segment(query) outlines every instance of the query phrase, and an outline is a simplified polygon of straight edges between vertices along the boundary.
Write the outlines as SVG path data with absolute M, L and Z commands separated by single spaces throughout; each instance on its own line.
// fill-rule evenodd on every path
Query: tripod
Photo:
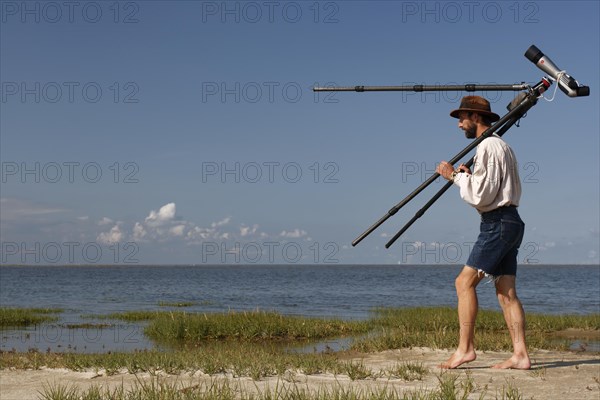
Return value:
M 415 92 L 432 91 L 455 91 L 460 90 L 471 92 L 479 90 L 494 91 L 523 91 L 507 107 L 509 111 L 492 126 L 448 162 L 454 164 L 464 157 L 480 143 L 494 133 L 501 136 L 507 131 L 535 105 L 538 99 L 551 85 L 550 78 L 544 77 L 541 81 L 532 87 L 525 84 L 483 85 L 470 84 L 462 85 L 440 85 L 434 86 L 424 85 L 402 86 L 365 86 L 343 87 L 314 87 L 313 91 L 352 91 L 356 92 L 377 91 L 411 91 Z M 525 54 L 528 59 L 549 75 L 557 82 L 562 91 L 570 97 L 589 96 L 589 87 L 580 85 L 576 80 L 561 70 L 535 46 L 531 45 Z M 404 206 L 440 176 L 437 172 L 418 187 L 414 191 L 393 207 L 382 217 L 352 242 L 354 247 L 389 218 L 394 215 Z M 405 226 L 388 241 L 384 247 L 388 248 L 448 190 L 453 182 L 448 182 L 434 197 L 425 204 Z M 474 156 L 464 165 L 469 167 L 473 164 Z
M 523 92 L 523 96 L 518 96 L 509 106 L 513 105 L 512 109 L 479 137 L 472 142 L 450 160 L 449 163 L 454 164 L 460 160 L 472 150 L 481 142 L 495 133 L 501 136 L 511 127 L 530 109 L 537 103 L 537 99 L 551 85 L 550 81 L 545 78 L 533 87 L 528 87 L 527 92 Z M 438 178 L 440 176 L 437 172 L 435 173 L 401 201 L 393 207 L 382 217 L 352 242 L 352 246 L 355 246 L 387 220 L 389 218 L 394 215 L 404 206 Z M 424 207 L 420 209 L 410 221 L 386 243 L 385 247 L 388 248 L 418 219 L 452 186 L 452 182 L 448 182 L 432 199 L 428 201 Z M 501 88 L 512 87 L 520 87 L 520 85 L 500 85 Z M 465 164 L 468 168 L 472 165 L 474 158 L 472 158 Z M 491 88 L 485 90 L 495 90 L 492 86 Z M 453 86 L 452 88 L 446 90 L 455 90 Z

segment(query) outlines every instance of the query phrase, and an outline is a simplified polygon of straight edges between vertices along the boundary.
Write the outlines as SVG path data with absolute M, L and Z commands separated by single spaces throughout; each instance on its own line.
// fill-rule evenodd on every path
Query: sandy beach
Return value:
M 596 353 L 559 352 L 539 350 L 532 353 L 533 366 L 530 371 L 496 370 L 488 368 L 507 358 L 510 353 L 498 352 L 479 352 L 477 360 L 464 367 L 447 373 L 457 374 L 460 382 L 471 378 L 476 388 L 469 398 L 480 398 L 482 393 L 486 393 L 485 398 L 501 398 L 502 390 L 510 385 L 519 389 L 519 393 L 526 399 L 600 399 L 600 355 Z M 411 390 L 434 389 L 438 386 L 438 378 L 442 372 L 437 366 L 449 357 L 451 351 L 416 348 L 390 351 L 357 356 L 350 360 L 361 362 L 374 372 L 387 369 L 400 362 L 422 363 L 430 371 L 419 381 L 406 381 L 387 377 L 371 378 L 352 381 L 348 376 L 331 374 L 305 375 L 301 373 L 291 373 L 283 377 L 272 377 L 258 381 L 246 377 L 236 378 L 230 375 L 206 375 L 201 372 L 188 372 L 178 375 L 158 374 L 161 379 L 181 385 L 181 389 L 197 387 L 215 380 L 226 380 L 248 392 L 270 390 L 287 385 L 295 385 L 306 390 L 333 389 L 337 387 L 367 389 L 382 387 L 392 388 L 400 393 Z M 64 369 L 42 369 L 36 370 L 0 370 L 0 399 L 5 400 L 21 400 L 38 399 L 45 386 L 57 384 L 75 386 L 82 390 L 95 386 L 114 388 L 123 385 L 128 388 L 138 384 L 139 380 L 148 381 L 154 378 L 148 373 L 134 375 L 125 372 L 108 376 L 102 371 L 76 372 Z

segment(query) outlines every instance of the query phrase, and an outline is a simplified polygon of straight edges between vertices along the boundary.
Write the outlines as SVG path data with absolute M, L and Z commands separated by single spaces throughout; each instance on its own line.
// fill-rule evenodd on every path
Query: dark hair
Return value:
M 488 126 L 492 126 L 493 121 L 489 115 L 487 115 L 475 112 L 468 112 L 468 114 L 469 118 L 472 114 L 476 114 L 480 116 L 482 124 Z
M 480 115 L 482 119 L 482 123 L 487 126 L 491 126 L 493 123 L 491 117 L 487 115 L 480 114 Z

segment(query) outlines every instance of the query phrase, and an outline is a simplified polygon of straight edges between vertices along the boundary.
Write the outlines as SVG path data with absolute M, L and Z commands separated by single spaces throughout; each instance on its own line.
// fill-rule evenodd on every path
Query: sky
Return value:
M 598 264 L 600 255 L 600 106 L 600 13 L 598 1 L 478 1 L 472 2 L 358 1 L 0 1 L 0 151 L 1 163 L 0 224 L 1 264 L 464 264 L 479 231 L 479 214 L 462 200 L 454 186 L 388 250 L 383 246 L 445 183 L 436 181 L 354 248 L 350 243 L 431 175 L 437 163 L 451 158 L 469 144 L 449 112 L 457 107 L 464 92 L 314 93 L 313 86 L 495 84 L 536 84 L 546 74 L 523 56 L 532 43 L 581 84 L 590 86 L 590 97 L 569 98 L 553 85 L 519 123 L 504 135 L 518 157 L 523 190 L 519 211 L 527 226 L 518 259 L 520 263 L 561 264 Z M 501 116 L 517 92 L 480 92 Z

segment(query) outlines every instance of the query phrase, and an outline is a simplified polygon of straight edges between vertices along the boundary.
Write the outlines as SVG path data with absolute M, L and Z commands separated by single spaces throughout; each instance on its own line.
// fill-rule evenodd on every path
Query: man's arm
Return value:
M 436 171 L 445 178 L 454 182 L 460 189 L 461 198 L 474 207 L 479 208 L 483 208 L 493 203 L 500 189 L 502 172 L 502 159 L 492 141 L 485 140 L 478 146 L 473 167 L 473 172 L 463 165 L 456 169 L 450 164 L 444 161 L 439 164 Z

